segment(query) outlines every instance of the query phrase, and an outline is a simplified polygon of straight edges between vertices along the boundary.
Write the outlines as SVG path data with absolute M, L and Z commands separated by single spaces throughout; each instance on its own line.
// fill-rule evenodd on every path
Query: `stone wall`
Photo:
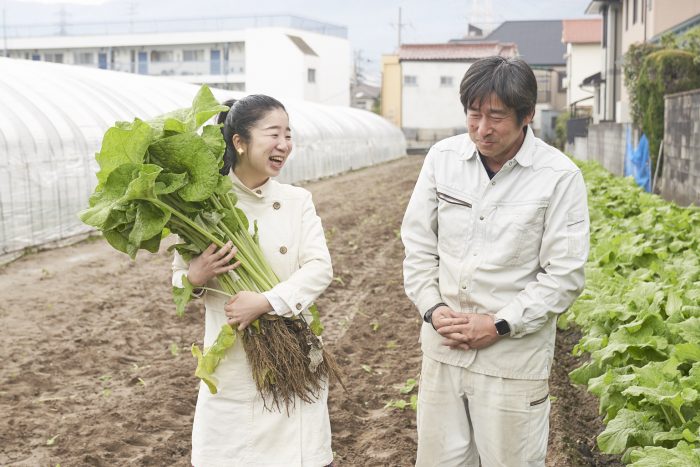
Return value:
M 609 171 L 615 175 L 620 176 L 624 176 L 624 162 L 626 147 L 626 129 L 628 124 L 624 124 L 611 122 L 602 122 L 588 127 L 587 148 L 585 152 L 588 160 L 594 160 L 598 162 Z
M 691 91 L 665 96 L 665 122 L 663 147 L 662 176 L 658 185 L 661 196 L 668 200 L 674 201 L 680 205 L 686 206 L 691 204 L 700 205 L 700 89 Z

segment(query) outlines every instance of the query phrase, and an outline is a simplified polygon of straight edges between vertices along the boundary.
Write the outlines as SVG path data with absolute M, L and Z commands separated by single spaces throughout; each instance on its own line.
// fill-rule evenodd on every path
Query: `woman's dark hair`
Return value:
M 464 108 L 465 115 L 473 104 L 479 105 L 493 93 L 509 108 L 514 110 L 519 124 L 527 117 L 534 113 L 537 100 L 537 83 L 534 73 L 528 64 L 522 58 L 507 58 L 499 56 L 492 56 L 475 61 L 467 70 L 460 84 L 460 100 Z
M 226 145 L 226 149 L 224 155 L 224 164 L 220 171 L 221 175 L 227 175 L 237 162 L 237 151 L 233 144 L 233 137 L 236 133 L 247 143 L 250 139 L 250 129 L 270 111 L 277 109 L 286 110 L 282 103 L 275 99 L 266 95 L 257 94 L 247 96 L 239 100 L 230 99 L 222 103 L 231 108 L 227 111 L 219 113 L 217 117 L 217 124 L 223 124 L 221 129 Z

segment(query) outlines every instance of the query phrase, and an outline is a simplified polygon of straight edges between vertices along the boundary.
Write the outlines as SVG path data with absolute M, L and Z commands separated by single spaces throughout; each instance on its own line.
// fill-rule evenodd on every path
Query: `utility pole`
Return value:
M 3 54 L 4 58 L 9 56 L 7 46 L 7 35 L 6 14 L 6 9 L 4 5 L 3 8 Z
M 132 1 L 127 4 L 128 10 L 127 14 L 129 18 L 129 33 L 133 35 L 134 29 L 134 20 L 136 16 L 137 10 L 137 6 L 136 2 Z
M 67 19 L 68 15 L 66 7 L 62 5 L 59 10 L 58 17 L 59 15 L 59 35 L 63 36 L 67 34 L 66 25 L 67 27 Z
M 402 22 L 401 13 L 401 7 L 399 7 L 398 10 L 398 21 L 397 26 L 398 36 L 397 51 L 401 46 L 401 30 L 403 26 Z

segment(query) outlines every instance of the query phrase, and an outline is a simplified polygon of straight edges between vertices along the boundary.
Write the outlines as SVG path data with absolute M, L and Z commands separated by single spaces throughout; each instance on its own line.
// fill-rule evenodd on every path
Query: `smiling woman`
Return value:
M 84 208 L 96 182 L 94 153 L 99 150 L 103 133 L 116 121 L 131 121 L 136 116 L 145 120 L 175 108 L 188 106 L 199 88 L 176 80 L 28 60 L 17 60 L 0 57 L 0 100 L 3 104 L 0 114 L 0 153 L 8 157 L 0 157 L 0 265 L 22 255 L 26 249 L 50 247 L 83 238 L 93 230 L 80 222 L 76 214 Z M 405 154 L 405 140 L 401 131 L 376 114 L 348 107 L 333 107 L 301 101 L 286 101 L 295 146 L 286 159 L 279 180 L 289 183 L 319 178 L 397 158 Z M 244 93 L 212 89 L 217 99 L 242 98 Z

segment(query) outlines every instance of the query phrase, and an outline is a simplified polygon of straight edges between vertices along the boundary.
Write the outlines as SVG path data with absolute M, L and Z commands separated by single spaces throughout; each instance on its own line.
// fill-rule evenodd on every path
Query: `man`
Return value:
M 417 466 L 544 466 L 548 435 L 549 397 L 547 381 L 553 357 L 557 316 L 568 308 L 583 288 L 589 225 L 585 186 L 581 173 L 569 158 L 534 136 L 529 126 L 534 114 L 538 87 L 531 68 L 519 58 L 488 57 L 473 63 L 460 84 L 460 99 L 465 111 L 468 133 L 440 141 L 429 150 L 403 219 L 402 238 L 405 247 L 404 276 L 406 293 L 422 315 L 421 344 L 423 356 L 417 414 L 418 434 Z

